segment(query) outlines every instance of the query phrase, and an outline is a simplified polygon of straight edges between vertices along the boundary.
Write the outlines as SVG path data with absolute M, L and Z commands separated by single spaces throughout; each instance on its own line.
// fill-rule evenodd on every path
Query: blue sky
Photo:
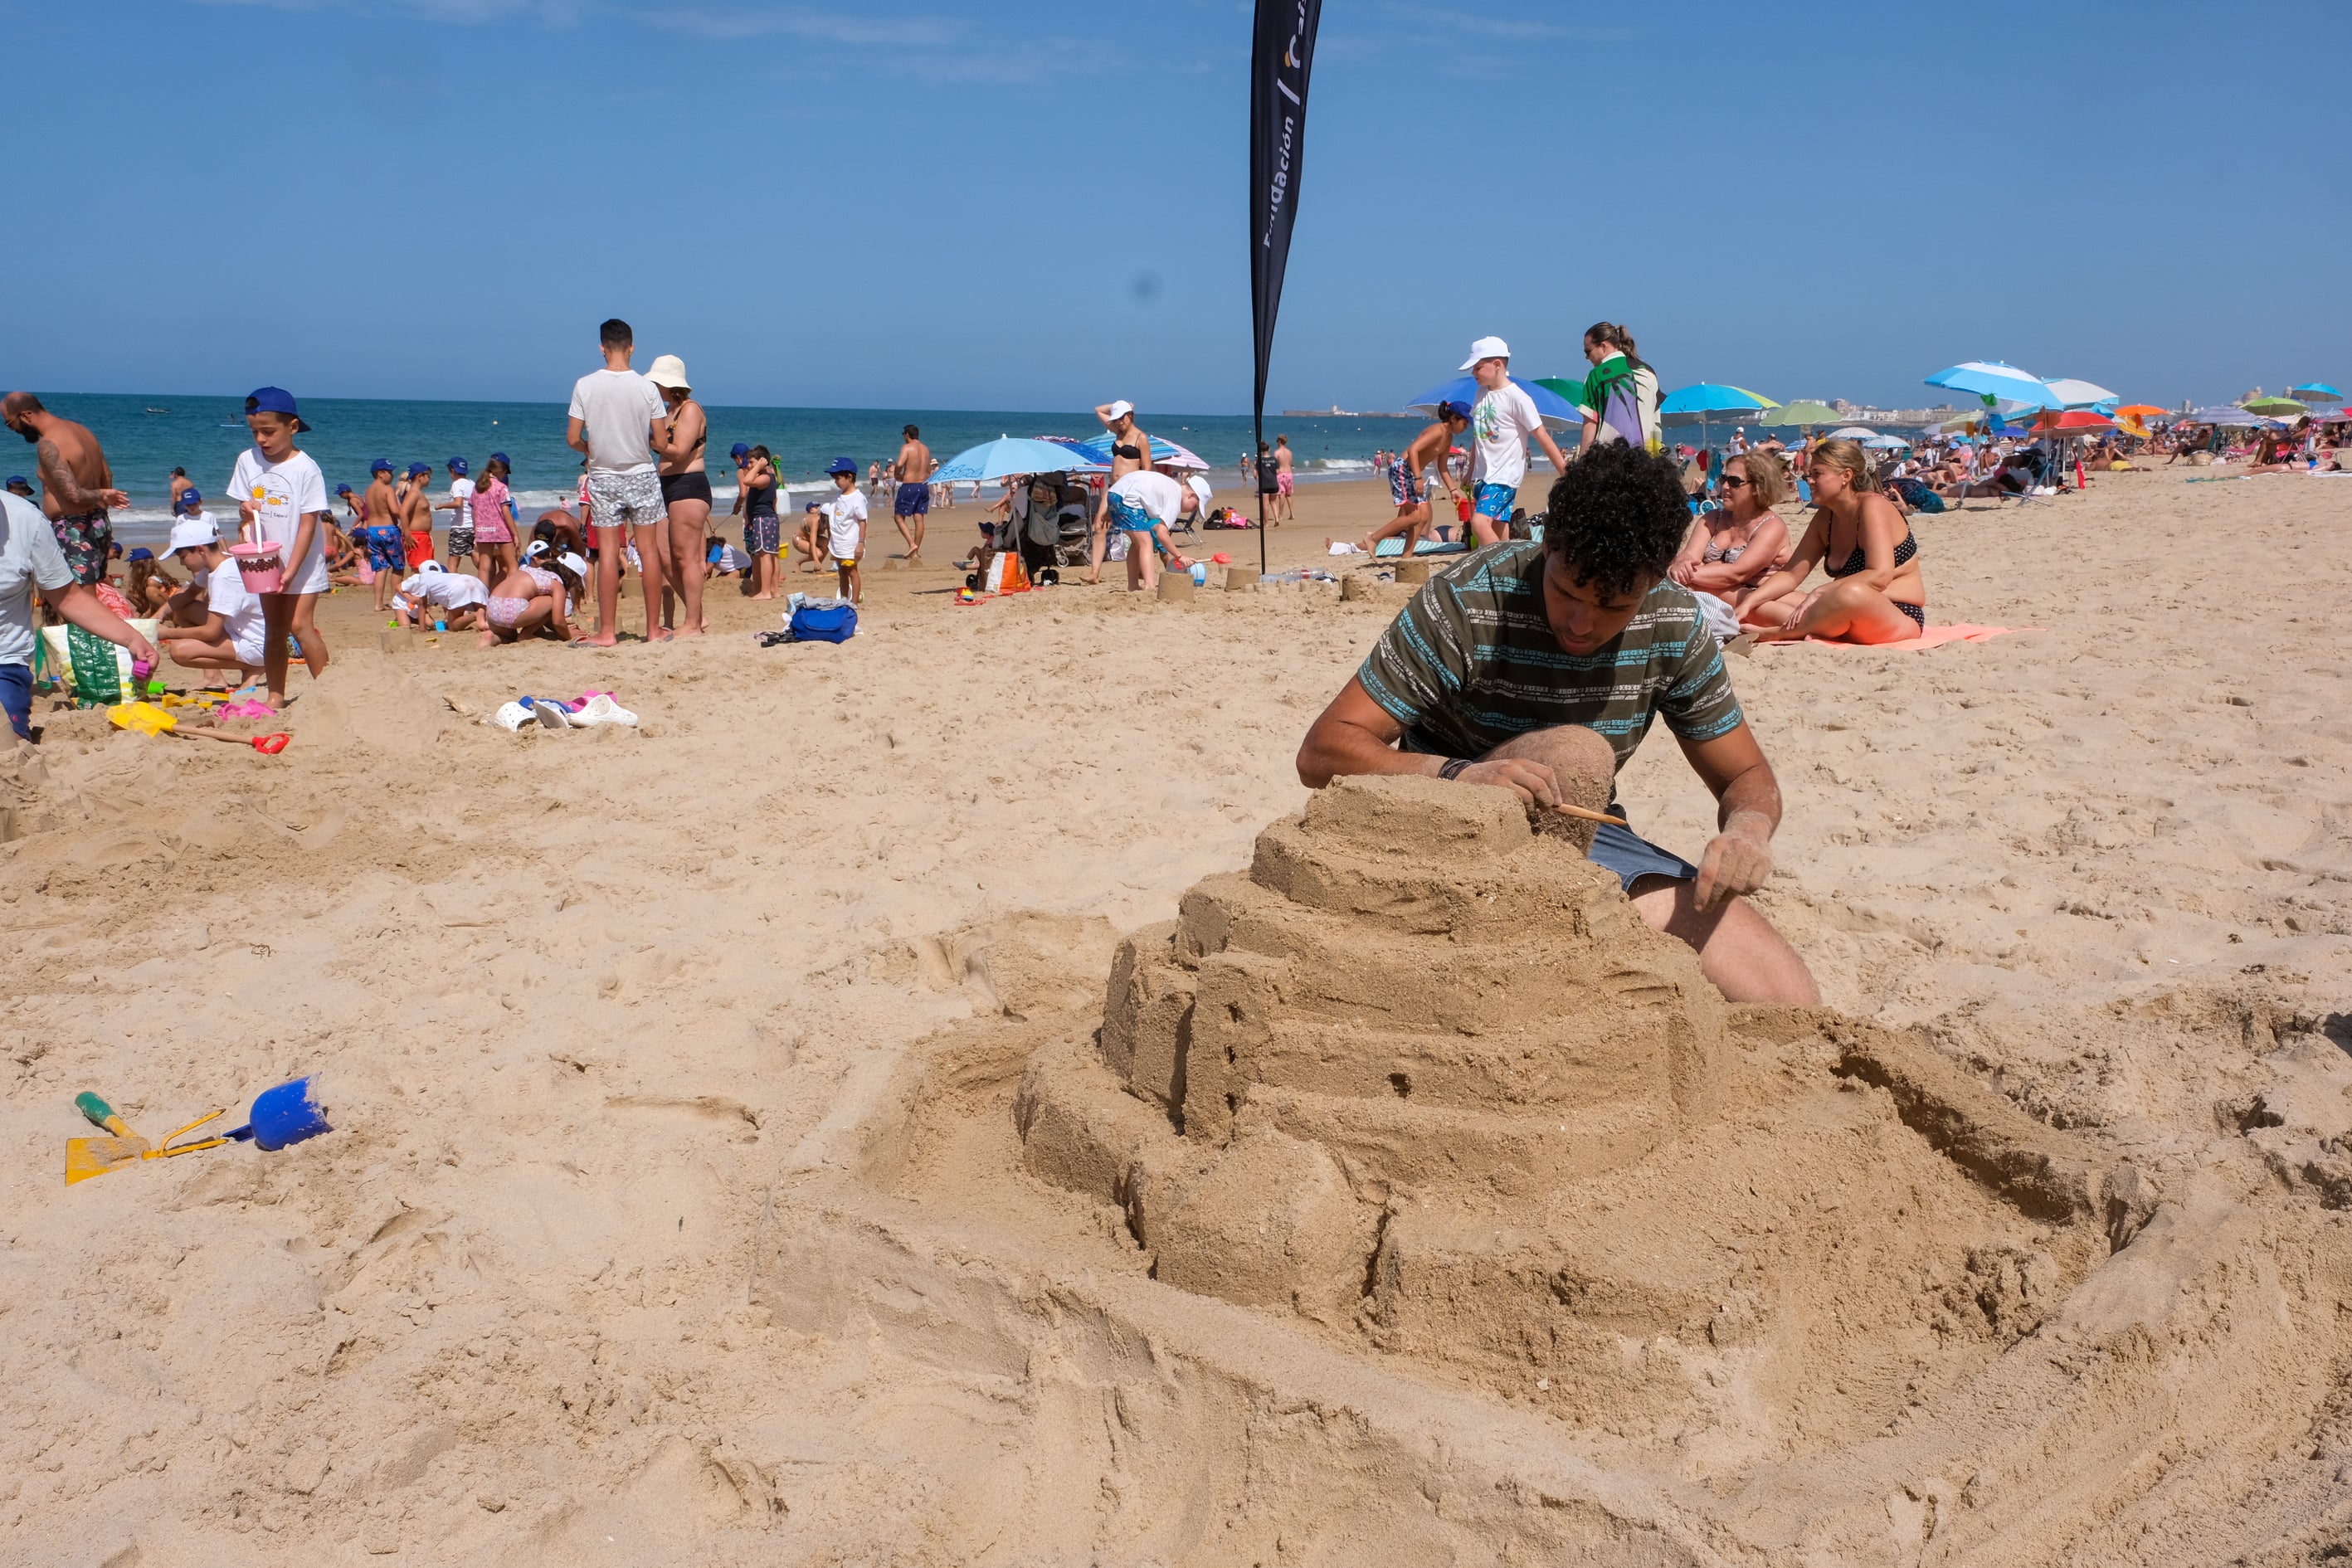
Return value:
M 623 314 L 650 354 L 681 353 L 706 399 L 720 404 L 1045 409 L 1127 395 L 1149 409 L 1246 412 L 1250 377 L 1245 212 L 1247 5 L 1175 0 L 1129 5 L 611 0 L 2 0 L 20 185 L 0 327 L 0 379 L 58 392 L 236 392 L 267 380 L 320 395 L 558 399 L 594 357 L 595 322 Z M 1771 395 L 1925 402 L 1920 376 L 1960 358 L 2000 358 L 2160 403 L 2352 376 L 2352 321 L 2339 289 L 2352 243 L 2352 135 L 2342 124 L 2352 9 L 2338 5 L 1586 5 L 1558 0 L 1327 0 L 1270 406 L 1391 407 L 1451 372 L 1475 334 L 1510 338 L 1523 374 L 1575 368 L 1580 331 L 1598 318 L 1627 322 L 1668 385 L 1725 380 Z

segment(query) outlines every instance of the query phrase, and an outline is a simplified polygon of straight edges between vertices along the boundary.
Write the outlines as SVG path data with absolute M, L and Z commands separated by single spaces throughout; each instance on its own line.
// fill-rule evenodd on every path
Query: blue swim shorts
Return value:
M 910 517 L 927 514 L 930 502 L 930 486 L 926 482 L 901 482 L 898 487 L 894 502 L 893 514 L 898 517 Z
M 405 562 L 400 529 L 391 527 L 372 527 L 366 530 L 366 545 L 370 567 L 378 572 L 396 572 L 404 569 Z
M 1517 487 L 1481 482 L 1476 487 L 1475 512 L 1478 515 L 1497 521 L 1507 521 L 1515 504 Z
M 1139 504 L 1124 496 L 1113 493 L 1108 499 L 1108 516 L 1113 526 L 1130 532 L 1150 533 L 1158 525 L 1155 519 Z
M 5 710 L 12 731 L 20 739 L 30 740 L 31 669 L 27 665 L 0 664 L 0 710 Z
M 1417 479 L 1401 458 L 1388 464 L 1387 474 L 1391 492 L 1392 502 L 1400 508 L 1418 506 L 1422 503 L 1423 496 Z

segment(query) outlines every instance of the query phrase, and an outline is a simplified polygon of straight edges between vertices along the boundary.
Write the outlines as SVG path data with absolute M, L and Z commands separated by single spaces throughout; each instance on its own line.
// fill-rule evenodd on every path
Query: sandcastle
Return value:
M 1537 832 L 1509 793 L 1417 779 L 1343 780 L 1260 835 L 1249 872 L 1209 877 L 1184 896 L 1179 920 L 1139 931 L 1119 948 L 1098 1033 L 1037 1054 L 1014 1107 L 1027 1168 L 1054 1184 L 1117 1205 L 1161 1283 L 1293 1318 L 1579 1419 L 1618 1442 L 1735 1463 L 1880 1426 L 2015 1342 L 2146 1219 L 2153 1201 L 2134 1172 L 2092 1144 L 2047 1129 L 1918 1046 L 1832 1015 L 1728 1008 L 1683 944 L 1649 930 L 1575 837 Z

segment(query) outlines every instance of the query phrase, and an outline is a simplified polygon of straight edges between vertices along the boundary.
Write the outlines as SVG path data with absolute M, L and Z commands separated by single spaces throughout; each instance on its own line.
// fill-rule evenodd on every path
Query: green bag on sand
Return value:
M 75 626 L 42 627 L 40 654 L 47 674 L 60 682 L 65 692 L 82 705 L 114 705 L 136 700 L 135 678 L 130 651 Z M 152 640 L 156 624 L 152 618 L 129 623 Z

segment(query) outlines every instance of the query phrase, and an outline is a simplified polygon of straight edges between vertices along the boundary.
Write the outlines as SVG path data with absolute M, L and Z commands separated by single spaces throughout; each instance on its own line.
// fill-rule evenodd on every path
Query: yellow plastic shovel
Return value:
M 93 1124 L 108 1131 L 113 1136 L 72 1138 L 67 1141 L 66 1181 L 68 1185 L 89 1177 L 100 1175 L 139 1160 L 152 1147 L 149 1141 L 134 1132 L 100 1097 L 87 1090 L 76 1097 L 75 1106 Z

